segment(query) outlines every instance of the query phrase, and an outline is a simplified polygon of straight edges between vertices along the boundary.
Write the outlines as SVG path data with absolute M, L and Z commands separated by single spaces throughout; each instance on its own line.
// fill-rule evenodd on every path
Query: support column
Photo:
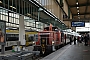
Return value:
M 68 17 L 70 20 L 70 7 L 68 7 Z
M 24 20 L 24 16 L 20 15 L 19 18 L 19 40 L 21 44 L 21 45 L 25 45 L 26 44 L 25 35 L 25 31 Z

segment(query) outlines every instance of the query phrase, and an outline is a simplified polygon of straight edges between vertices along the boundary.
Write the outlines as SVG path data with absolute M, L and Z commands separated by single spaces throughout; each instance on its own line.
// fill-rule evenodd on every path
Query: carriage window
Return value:
M 38 34 L 35 34 L 35 41 L 38 41 Z
M 31 36 L 29 37 L 28 38 L 29 41 L 34 41 L 34 36 Z
M 6 41 L 18 41 L 19 39 L 19 34 L 6 34 Z

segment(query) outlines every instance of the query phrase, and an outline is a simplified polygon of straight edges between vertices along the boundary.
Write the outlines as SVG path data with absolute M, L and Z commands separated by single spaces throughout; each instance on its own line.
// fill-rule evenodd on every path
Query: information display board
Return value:
M 84 27 L 85 26 L 85 22 L 81 21 L 72 21 L 71 23 L 71 27 Z

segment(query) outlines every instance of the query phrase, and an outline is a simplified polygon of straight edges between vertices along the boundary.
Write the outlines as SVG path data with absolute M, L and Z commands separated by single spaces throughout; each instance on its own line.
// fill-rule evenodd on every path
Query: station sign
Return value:
M 89 32 L 90 31 L 90 27 L 76 27 L 76 32 Z
M 72 21 L 71 24 L 72 27 L 84 27 L 85 26 L 85 22 L 83 21 Z

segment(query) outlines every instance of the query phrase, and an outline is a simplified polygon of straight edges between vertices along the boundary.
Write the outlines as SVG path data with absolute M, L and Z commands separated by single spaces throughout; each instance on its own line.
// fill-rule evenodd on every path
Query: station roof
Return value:
M 66 0 L 67 3 L 69 7 L 72 14 L 73 14 L 73 19 L 75 20 L 79 20 L 77 19 L 85 21 L 90 21 L 90 0 Z
M 23 15 L 31 18 L 35 20 L 37 20 L 34 22 L 38 22 L 37 19 L 38 21 L 38 13 L 39 13 L 38 9 L 41 8 L 44 10 L 42 11 L 40 11 L 39 20 L 39 22 L 45 23 L 46 24 L 50 24 L 50 23 L 54 25 L 60 27 L 58 28 L 62 28 L 62 25 L 65 30 L 66 26 L 63 22 L 62 22 L 55 16 L 49 11 L 47 10 L 42 6 L 37 3 L 35 2 L 37 1 L 31 0 L 4 0 L 6 1 L 2 0 L 0 2 L 1 2 L 0 5 L 1 6 L 0 9 L 2 7 L 6 9 L 9 11 L 6 13 L 19 13 L 19 15 Z M 8 9 L 9 9 L 10 10 L 8 10 Z M 28 20 L 28 22 L 29 22 L 29 21 Z

